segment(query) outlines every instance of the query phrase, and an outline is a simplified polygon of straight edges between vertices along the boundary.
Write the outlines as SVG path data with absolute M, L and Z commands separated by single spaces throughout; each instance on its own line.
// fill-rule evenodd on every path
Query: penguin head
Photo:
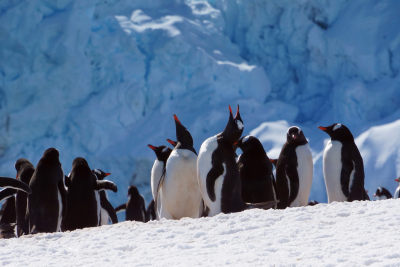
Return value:
M 256 137 L 248 135 L 239 139 L 237 145 L 243 152 L 244 153 L 249 153 L 247 152 L 256 153 L 262 155 L 266 155 L 265 151 L 261 143 Z
M 305 137 L 303 132 L 300 127 L 294 126 L 293 126 L 289 128 L 287 132 L 287 143 L 291 144 L 302 145 L 308 143 L 307 139 Z
M 110 175 L 111 175 L 111 173 L 107 173 L 100 169 L 95 169 L 91 171 L 96 175 L 96 176 L 98 180 L 102 180 L 106 177 Z
M 392 198 L 392 195 L 391 194 L 386 188 L 382 187 L 378 187 L 374 195 L 373 196 L 378 199 L 387 199 Z
M 159 146 L 157 147 L 149 144 L 148 147 L 154 151 L 158 160 L 160 161 L 164 161 L 165 162 L 168 158 L 170 154 L 172 151 L 169 147 L 163 146 L 165 145 Z
M 139 192 L 137 188 L 135 188 L 137 187 L 132 185 L 130 186 L 129 187 L 128 192 L 128 196 L 135 196 L 139 195 Z
M 23 166 L 28 165 L 32 166 L 31 162 L 28 160 L 24 158 L 21 158 L 17 160 L 15 164 L 15 168 L 17 172 L 19 172 Z
M 227 140 L 233 144 L 235 144 L 239 139 L 242 134 L 244 127 L 243 121 L 240 115 L 239 109 L 239 105 L 238 104 L 237 109 L 235 117 L 233 115 L 231 108 L 229 104 L 229 109 L 230 113 L 228 122 L 222 134 L 226 140 Z
M 185 149 L 194 150 L 193 145 L 193 140 L 191 135 L 189 131 L 183 125 L 179 120 L 177 116 L 174 113 L 174 119 L 176 127 L 176 132 L 177 142 L 180 143 L 179 149 L 180 148 Z
M 95 175 L 92 172 L 87 162 L 84 158 L 80 157 L 76 157 L 78 158 L 75 158 L 72 164 L 72 168 L 71 172 L 69 176 L 71 180 L 71 182 L 76 181 L 74 180 L 84 181 L 85 184 L 90 184 L 90 183 L 95 181 L 96 179 Z
M 47 162 L 55 163 L 59 163 L 59 153 L 57 149 L 53 148 L 49 148 L 47 149 L 46 149 L 42 156 L 41 160 L 43 160 Z
M 176 147 L 177 143 L 178 142 L 170 139 L 166 139 L 168 143 L 172 145 L 174 147 Z
M 339 123 L 335 123 L 331 125 L 326 127 L 320 126 L 318 128 L 323 131 L 327 133 L 331 138 L 332 140 L 343 141 L 349 141 L 353 140 L 354 142 L 354 138 L 352 134 L 348 128 L 344 125 Z

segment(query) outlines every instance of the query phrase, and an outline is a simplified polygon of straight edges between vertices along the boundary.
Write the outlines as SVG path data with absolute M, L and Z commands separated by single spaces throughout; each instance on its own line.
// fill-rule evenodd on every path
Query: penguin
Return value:
M 87 227 L 91 227 L 98 226 L 101 220 L 101 211 L 100 200 L 98 199 L 99 195 L 94 191 L 99 190 L 104 190 L 109 189 L 117 193 L 117 188 L 114 183 L 106 180 L 98 180 L 89 167 L 88 162 L 83 158 L 79 157 L 74 159 L 71 172 L 69 176 L 69 184 L 67 198 L 68 211 L 65 220 L 65 229 L 70 231 Z
M 155 202 L 153 199 L 149 204 L 146 210 L 146 222 L 150 221 L 151 220 L 155 220 L 157 219 L 156 215 Z
M 191 134 L 179 120 L 175 113 L 174 116 L 176 130 L 177 144 L 172 151 L 167 160 L 164 174 L 161 179 L 158 194 L 155 199 L 155 205 L 160 207 L 158 215 L 159 218 L 178 219 L 185 217 L 197 218 L 201 216 L 203 209 L 203 205 L 197 180 L 196 171 L 197 154 L 193 146 L 193 140 Z
M 8 224 L 15 223 L 16 221 L 16 216 L 15 201 L 15 197 L 13 194 L 12 196 L 6 199 L 2 205 L 0 211 L 0 225 L 4 224 Z
M 233 117 L 231 107 L 229 106 L 230 113 L 228 122 L 224 130 L 220 133 L 205 140 L 200 147 L 197 163 L 197 175 L 201 193 L 207 212 L 207 216 L 210 217 L 220 213 L 226 213 L 239 212 L 254 207 L 269 208 L 275 205 L 275 201 L 259 205 L 249 205 L 243 201 L 241 195 L 242 193 L 239 169 L 237 165 L 235 149 L 244 128 L 243 122 L 241 118 L 238 105 L 235 117 Z
M 238 166 L 242 189 L 242 201 L 249 203 L 256 203 L 270 201 L 276 201 L 275 182 L 274 176 L 272 171 L 273 167 L 260 141 L 256 137 L 248 135 L 240 139 L 237 145 L 243 152 L 238 159 Z
M 396 188 L 393 198 L 400 198 L 400 177 L 396 178 L 395 181 L 399 183 L 399 186 Z
M 275 168 L 276 168 L 276 167 L 278 160 L 279 159 L 269 159 L 271 163 L 272 163 Z
M 113 224 L 118 223 L 118 219 L 115 211 L 113 207 L 109 201 L 107 196 L 107 192 L 104 190 L 95 191 L 98 196 L 95 198 L 100 200 L 100 202 L 101 212 L 99 225 L 105 225 L 109 224 L 110 219 L 112 223 Z M 111 173 L 107 173 L 103 171 L 100 169 L 95 169 L 91 172 L 96 176 L 97 180 L 104 180 L 104 178 L 110 175 L 111 175 Z
M 24 234 L 29 234 L 29 221 L 28 214 L 29 214 L 27 205 L 28 201 L 28 197 L 27 193 L 20 191 L 16 192 L 16 200 L 15 204 L 16 210 L 16 233 L 18 237 Z M 27 184 L 29 184 L 32 176 L 35 170 L 33 164 L 28 160 L 24 158 L 21 158 L 16 161 L 15 166 L 17 173 L 17 179 Z M 64 195 L 64 204 L 66 196 Z M 66 193 L 64 189 L 64 193 Z
M 286 141 L 280 153 L 276 167 L 276 176 L 277 196 L 279 201 L 278 206 L 279 209 L 283 209 L 289 207 L 307 206 L 313 177 L 313 164 L 311 151 L 307 140 L 304 135 L 303 131 L 298 126 L 293 126 L 288 129 L 286 136 Z
M 318 204 L 319 204 L 319 202 L 314 200 L 312 200 L 308 202 L 308 206 L 314 206 Z
M 335 123 L 326 127 L 321 126 L 317 127 L 328 134 L 331 138 L 326 145 L 323 154 L 323 170 L 326 189 L 328 196 L 328 203 L 335 201 L 341 202 L 345 201 L 364 200 L 370 200 L 364 188 L 364 171 L 363 160 L 359 151 L 354 141 L 354 137 L 350 131 L 345 125 L 339 123 Z
M 156 155 L 156 158 L 153 165 L 151 172 L 151 185 L 152 195 L 154 200 L 158 200 L 157 199 L 161 178 L 164 174 L 165 176 L 165 169 L 167 160 L 172 151 L 172 149 L 168 147 L 164 146 L 159 146 L 157 147 L 150 144 L 148 144 L 148 147 L 153 150 Z M 160 211 L 160 205 L 158 205 L 158 211 Z
M 29 233 L 32 234 L 44 232 L 52 232 L 61 231 L 62 221 L 66 211 L 65 200 L 66 193 L 63 180 L 63 172 L 59 158 L 59 153 L 57 149 L 53 148 L 48 148 L 44 153 L 38 164 L 31 178 L 29 185 L 32 190 L 32 194 L 29 195 L 28 200 L 29 222 Z
M 393 197 L 391 193 L 384 187 L 378 187 L 374 195 L 373 196 L 378 200 L 380 200 L 389 199 Z
M 130 186 L 128 190 L 128 198 L 129 196 L 128 202 L 119 206 L 115 209 L 117 213 L 118 212 L 122 210 L 126 210 L 126 220 L 133 221 L 147 222 L 146 221 L 146 210 L 144 198 L 140 195 L 138 189 L 134 186 Z

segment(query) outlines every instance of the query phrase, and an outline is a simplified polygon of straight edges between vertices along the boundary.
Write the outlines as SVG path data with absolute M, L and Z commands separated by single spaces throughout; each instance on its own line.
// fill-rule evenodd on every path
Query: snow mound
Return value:
M 354 266 L 369 265 L 398 265 L 400 257 L 395 245 L 398 239 L 398 223 L 400 219 L 400 200 L 391 200 L 322 204 L 310 207 L 290 208 L 283 210 L 252 210 L 228 215 L 222 214 L 209 218 L 153 221 L 145 224 L 137 222 L 125 222 L 110 226 L 105 226 L 62 233 L 42 234 L 0 241 L 0 257 L 2 264 L 40 266 L 46 265 L 69 266 L 74 265 L 95 266 L 109 265 L 120 266 L 124 265 L 147 266 L 260 266 L 285 264 L 308 265 Z

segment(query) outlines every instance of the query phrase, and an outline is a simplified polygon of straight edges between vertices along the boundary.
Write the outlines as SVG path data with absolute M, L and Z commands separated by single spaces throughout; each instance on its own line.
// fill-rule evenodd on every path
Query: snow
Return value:
M 100 168 L 112 173 L 110 179 L 116 182 L 120 191 L 109 196 L 113 206 L 125 202 L 127 185 L 136 184 L 148 203 L 151 199 L 150 171 L 155 155 L 145 146 L 149 143 L 156 145 L 166 144 L 164 140 L 175 136 L 172 114 L 177 114 L 193 135 L 196 151 L 205 139 L 221 131 L 227 121 L 227 106 L 239 104 L 245 127 L 244 135 L 253 134 L 261 138 L 269 156 L 276 159 L 284 141 L 287 128 L 292 125 L 300 125 L 309 141 L 315 163 L 311 199 L 327 201 L 322 174 L 322 152 L 327 136 L 315 127 L 340 122 L 349 127 L 357 139 L 365 163 L 367 188 L 372 193 L 379 184 L 393 191 L 397 184 L 392 180 L 400 175 L 399 140 L 391 136 L 397 131 L 400 114 L 400 67 L 399 0 L 382 1 L 270 0 L 249 1 L 245 0 L 173 0 L 135 1 L 97 0 L 23 1 L 3 0 L 0 4 L 0 142 L 0 175 L 15 177 L 14 162 L 20 157 L 26 157 L 36 164 L 44 150 L 51 146 L 58 148 L 65 173 L 69 172 L 73 159 L 78 156 L 85 157 L 92 168 Z
M 0 240 L 0 258 L 3 265 L 58 266 L 85 265 L 83 266 L 123 265 L 146 266 L 252 266 L 291 265 L 368 266 L 399 265 L 400 253 L 395 249 L 397 241 L 400 209 L 399 200 L 391 200 L 322 204 L 310 207 L 290 208 L 283 210 L 252 210 L 228 215 L 222 214 L 210 218 L 152 221 L 148 223 L 134 222 L 123 222 L 115 225 L 84 229 L 71 232 L 33 235 L 16 239 Z

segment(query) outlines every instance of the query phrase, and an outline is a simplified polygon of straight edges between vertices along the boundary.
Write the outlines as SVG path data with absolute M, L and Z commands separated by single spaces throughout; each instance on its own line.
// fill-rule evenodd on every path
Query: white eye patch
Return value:
M 166 146 L 162 151 L 162 152 L 166 152 L 168 149 Z
M 249 135 L 243 138 L 242 143 L 244 143 L 248 141 L 250 137 Z
M 242 122 L 238 120 L 237 119 L 236 123 L 239 130 L 242 130 L 244 126 Z
M 337 124 L 333 127 L 333 131 L 334 131 L 342 127 L 342 124 L 339 123 Z

